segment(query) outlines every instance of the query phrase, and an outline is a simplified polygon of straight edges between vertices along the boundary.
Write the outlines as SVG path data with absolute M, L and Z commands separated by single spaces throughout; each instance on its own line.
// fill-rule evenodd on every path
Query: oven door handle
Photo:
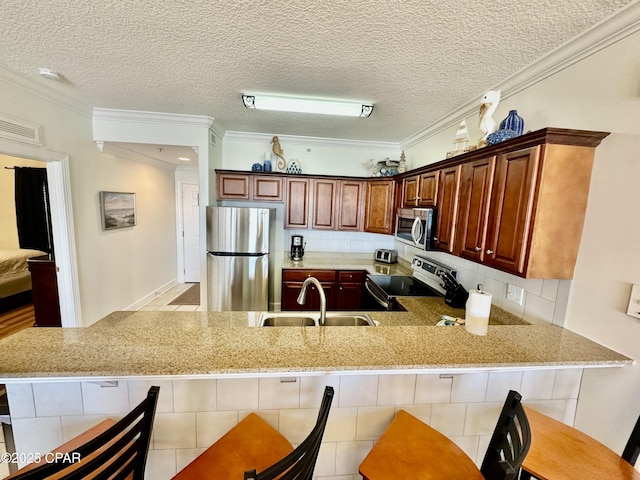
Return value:
M 374 293 L 369 285 L 369 280 L 366 280 L 364 284 L 366 289 L 372 298 L 379 304 L 384 308 L 388 310 L 389 308 L 389 303 L 384 301 L 381 299 Z
M 422 237 L 422 222 L 420 218 L 416 217 L 414 220 L 411 231 L 411 235 L 413 240 L 416 245 L 420 245 L 420 241 Z

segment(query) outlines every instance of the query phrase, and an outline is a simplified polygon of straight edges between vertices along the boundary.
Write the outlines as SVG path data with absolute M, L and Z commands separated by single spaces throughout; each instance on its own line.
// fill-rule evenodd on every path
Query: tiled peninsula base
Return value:
M 69 381 L 63 382 L 11 383 L 7 385 L 15 444 L 19 452 L 42 453 L 50 450 L 107 417 L 118 418 L 143 399 L 150 385 L 159 385 L 161 389 L 148 462 L 146 478 L 156 480 L 168 479 L 227 431 L 250 411 L 256 411 L 294 444 L 300 442 L 311 429 L 315 421 L 324 386 L 333 385 L 336 392 L 316 470 L 317 478 L 327 480 L 359 480 L 358 466 L 399 409 L 405 409 L 451 438 L 479 464 L 483 456 L 502 404 L 509 389 L 515 389 L 522 394 L 526 404 L 569 424 L 573 423 L 583 370 L 579 368 L 566 369 L 480 371 L 465 373 L 328 375 L 252 378 L 119 380 L 112 382 Z

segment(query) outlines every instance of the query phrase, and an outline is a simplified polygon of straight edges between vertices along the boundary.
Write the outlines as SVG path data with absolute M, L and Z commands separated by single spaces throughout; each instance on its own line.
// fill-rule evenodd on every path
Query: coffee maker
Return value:
M 302 260 L 304 254 L 303 237 L 302 235 L 292 235 L 291 239 L 290 258 L 291 260 L 296 261 Z

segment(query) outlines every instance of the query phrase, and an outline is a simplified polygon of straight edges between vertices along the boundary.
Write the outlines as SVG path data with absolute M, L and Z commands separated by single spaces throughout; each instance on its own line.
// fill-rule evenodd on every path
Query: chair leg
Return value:
M 530 480 L 536 477 L 532 477 L 532 476 L 530 473 L 523 469 L 521 469 L 520 473 L 519 480 Z

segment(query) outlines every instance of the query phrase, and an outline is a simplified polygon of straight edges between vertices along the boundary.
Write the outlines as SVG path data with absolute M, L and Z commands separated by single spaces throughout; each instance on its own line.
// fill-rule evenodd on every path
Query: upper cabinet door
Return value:
M 286 178 L 285 187 L 285 228 L 307 229 L 309 225 L 308 219 L 309 187 L 309 179 Z
M 217 183 L 217 199 L 249 200 L 250 194 L 250 187 L 249 178 L 247 175 L 237 174 L 229 174 L 225 173 L 216 175 Z
M 340 180 L 338 185 L 337 210 L 337 229 L 349 231 L 362 231 L 363 217 L 364 181 Z
M 529 244 L 529 236 L 534 205 L 537 174 L 540 155 L 540 146 L 537 146 L 497 156 L 497 161 L 488 221 L 487 240 L 485 246 L 485 256 L 484 260 L 487 265 L 506 271 L 521 274 L 525 273 L 525 262 Z M 557 205 L 557 209 L 562 209 L 563 205 Z
M 419 189 L 420 177 L 417 175 L 414 176 L 403 178 L 402 201 L 402 208 L 409 208 L 416 207 L 418 202 Z
M 365 205 L 364 231 L 374 233 L 389 234 L 393 234 L 393 217 L 395 204 L 394 201 L 396 186 L 395 180 L 377 180 L 366 182 Z
M 438 196 L 437 203 L 438 207 L 437 218 L 436 238 L 435 242 L 438 249 L 449 252 L 453 252 L 454 246 L 457 209 L 458 203 L 458 196 L 460 181 L 460 166 L 456 166 L 440 170 L 439 177 Z
M 314 179 L 311 182 L 312 199 L 311 197 L 311 229 L 317 229 L 334 230 L 336 219 L 335 208 L 338 184 L 336 180 Z
M 490 202 L 495 166 L 495 156 L 478 160 L 462 165 L 461 173 L 460 188 L 456 233 L 456 253 L 465 258 L 478 261 L 482 261 L 484 257 L 484 250 Z
M 278 202 L 282 202 L 283 198 L 283 178 L 269 175 L 264 176 L 253 176 L 253 192 L 252 199 L 258 201 Z
M 435 207 L 437 204 L 438 182 L 439 178 L 439 171 L 423 173 L 419 178 L 419 186 L 417 202 L 417 207 Z

